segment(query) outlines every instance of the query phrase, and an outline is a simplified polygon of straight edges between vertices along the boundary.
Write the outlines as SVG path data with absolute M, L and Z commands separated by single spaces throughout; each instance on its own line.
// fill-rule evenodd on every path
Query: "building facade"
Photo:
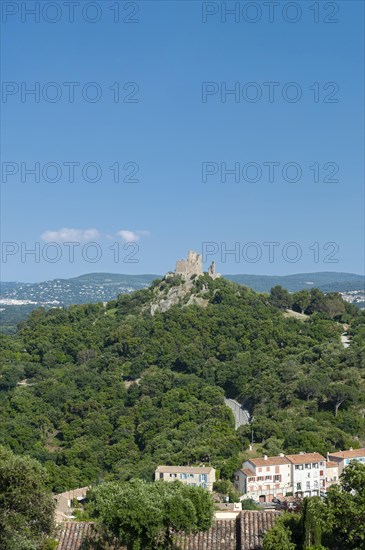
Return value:
M 178 466 L 158 466 L 155 472 L 155 481 L 161 480 L 169 482 L 175 481 L 179 481 L 188 485 L 195 486 L 199 486 L 210 491 L 213 491 L 213 484 L 215 481 L 215 469 L 211 467 L 200 467 Z
M 324 457 L 318 453 L 301 453 L 294 455 L 285 455 L 291 465 L 291 475 L 292 491 L 293 495 L 301 498 L 306 497 L 318 496 L 326 490 L 326 461 Z
M 353 460 L 355 460 L 365 464 L 365 447 L 360 449 L 351 449 L 335 453 L 328 453 L 328 461 L 335 462 L 338 466 L 338 475 L 340 476 L 347 465 Z
M 279 498 L 284 496 L 290 491 L 291 471 L 291 466 L 289 460 L 283 455 L 276 457 L 265 456 L 261 458 L 253 458 L 244 462 L 241 469 L 236 472 L 234 483 L 236 490 L 241 494 L 256 501 L 265 502 L 270 502 L 275 498 Z
M 339 470 L 338 463 L 331 461 L 327 460 L 329 461 L 326 461 L 326 490 L 328 490 L 332 485 L 337 484 L 338 484 L 339 480 Z

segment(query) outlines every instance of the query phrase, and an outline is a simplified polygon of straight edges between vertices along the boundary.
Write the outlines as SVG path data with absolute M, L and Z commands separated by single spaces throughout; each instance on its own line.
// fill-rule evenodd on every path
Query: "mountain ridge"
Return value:
M 155 274 L 142 274 L 136 275 L 102 272 L 92 272 L 69 278 L 58 278 L 36 283 L 8 282 L 0 282 L 0 324 L 2 332 L 9 333 L 14 332 L 17 323 L 24 321 L 31 311 L 38 307 L 66 307 L 76 304 L 104 302 L 115 298 L 120 294 L 128 293 L 148 287 L 152 281 L 162 276 Z M 227 279 L 239 284 L 247 286 L 258 292 L 269 292 L 272 287 L 279 285 L 292 292 L 304 289 L 318 288 L 324 292 L 340 292 L 344 293 L 358 291 L 363 298 L 357 301 L 361 308 L 365 306 L 365 276 L 352 273 L 327 271 L 329 272 L 300 273 L 291 275 L 262 275 L 234 274 L 222 275 Z

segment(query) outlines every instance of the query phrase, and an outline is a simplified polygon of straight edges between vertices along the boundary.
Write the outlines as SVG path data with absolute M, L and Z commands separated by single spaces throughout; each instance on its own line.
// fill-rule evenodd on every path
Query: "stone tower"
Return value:
M 192 275 L 200 276 L 204 274 L 202 264 L 202 255 L 199 254 L 193 251 L 189 251 L 187 259 L 177 260 L 176 265 L 175 274 L 182 275 L 186 280 L 190 279 Z M 216 273 L 215 268 L 215 263 L 213 260 L 208 269 L 208 275 L 214 279 L 220 277 L 220 274 Z
M 220 277 L 220 274 L 216 273 L 215 268 L 215 263 L 216 262 L 212 261 L 208 269 L 208 275 L 212 278 L 214 279 Z
M 202 256 L 194 251 L 189 251 L 187 259 L 178 260 L 176 263 L 175 273 L 183 276 L 184 278 L 189 279 L 193 274 L 198 276 L 203 275 L 202 262 Z

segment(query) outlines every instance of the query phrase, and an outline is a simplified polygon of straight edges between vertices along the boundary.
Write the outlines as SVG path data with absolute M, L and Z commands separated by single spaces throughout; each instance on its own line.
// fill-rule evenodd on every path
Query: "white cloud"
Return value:
M 71 242 L 90 241 L 94 241 L 100 239 L 100 235 L 98 230 L 94 228 L 84 229 L 62 228 L 58 230 L 48 230 L 44 232 L 41 236 L 42 240 L 46 242 Z
M 116 233 L 117 236 L 121 237 L 123 241 L 128 242 L 135 242 L 139 240 L 141 236 L 145 236 L 149 235 L 149 231 L 143 231 L 121 230 Z

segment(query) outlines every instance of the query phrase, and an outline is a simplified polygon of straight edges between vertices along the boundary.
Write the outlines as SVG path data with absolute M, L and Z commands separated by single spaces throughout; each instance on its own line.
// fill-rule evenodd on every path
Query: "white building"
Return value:
M 345 467 L 353 460 L 355 460 L 365 464 L 365 447 L 360 449 L 352 449 L 335 453 L 329 453 L 327 457 L 329 461 L 335 462 L 338 466 L 338 475 L 341 475 Z
M 155 481 L 161 480 L 170 482 L 178 480 L 188 485 L 199 486 L 211 491 L 213 490 L 213 484 L 215 481 L 215 469 L 212 467 L 169 466 L 168 466 L 159 465 L 155 471 Z
M 291 465 L 291 475 L 292 491 L 294 496 L 301 497 L 319 496 L 321 492 L 326 491 L 326 462 L 324 457 L 318 453 L 302 453 L 294 455 L 285 455 Z
M 283 455 L 275 457 L 265 456 L 261 458 L 253 458 L 248 460 L 243 463 L 242 468 L 235 473 L 234 484 L 237 491 L 241 494 L 256 501 L 265 502 L 271 502 L 273 498 L 279 498 L 284 496 L 291 491 L 291 466 L 289 460 Z

